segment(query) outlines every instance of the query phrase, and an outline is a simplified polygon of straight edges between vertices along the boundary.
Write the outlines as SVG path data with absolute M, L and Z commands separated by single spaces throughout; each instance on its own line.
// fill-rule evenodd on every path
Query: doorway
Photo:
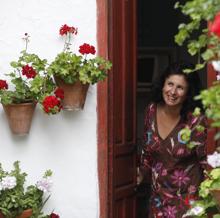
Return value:
M 136 187 L 136 156 L 140 154 L 143 131 L 143 126 L 144 110 L 149 101 L 150 94 L 152 83 L 156 76 L 166 67 L 169 62 L 184 58 L 191 59 L 184 48 L 177 47 L 174 41 L 173 37 L 177 31 L 177 26 L 182 19 L 178 12 L 173 9 L 174 0 L 169 1 L 153 0 L 133 0 L 129 1 L 115 0 L 107 1 L 97 0 L 97 13 L 98 41 L 99 55 L 112 60 L 113 66 L 106 81 L 98 84 L 97 99 L 97 109 L 98 123 L 97 127 L 98 143 L 98 161 L 100 218 L 147 218 L 147 202 L 149 198 L 145 192 Z M 202 80 L 206 80 L 203 73 Z
M 142 149 L 142 142 L 144 127 L 144 115 L 145 109 L 150 100 L 152 84 L 160 75 L 163 71 L 170 63 L 181 60 L 185 60 L 196 64 L 196 59 L 191 57 L 187 52 L 187 47 L 179 47 L 174 40 L 174 36 L 178 31 L 178 27 L 179 23 L 183 22 L 185 18 L 181 14 L 179 10 L 175 10 L 174 7 L 176 0 L 169 1 L 153 0 L 138 0 L 137 3 L 137 87 L 136 92 L 137 114 L 137 145 L 138 147 L 137 152 L 139 157 Z M 150 186 L 149 181 L 145 181 L 139 185 L 137 189 L 137 209 L 136 218 L 147 218 L 148 210 L 148 203 L 150 195 Z M 204 88 L 206 85 L 206 81 L 205 72 L 201 72 L 200 75 Z

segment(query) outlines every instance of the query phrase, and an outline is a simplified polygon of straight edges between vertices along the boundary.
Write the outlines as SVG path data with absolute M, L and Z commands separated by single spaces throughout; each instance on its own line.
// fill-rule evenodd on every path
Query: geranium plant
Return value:
M 72 84 L 78 81 L 82 82 L 84 84 L 89 83 L 87 84 L 92 84 L 96 83 L 101 80 L 104 80 L 107 75 L 106 73 L 111 67 L 111 63 L 107 60 L 106 60 L 101 57 L 96 57 L 88 59 L 88 55 L 95 55 L 96 51 L 94 46 L 85 43 L 79 47 L 79 51 L 80 55 L 78 55 L 71 51 L 71 41 L 74 36 L 78 34 L 78 29 L 74 27 L 71 27 L 65 24 L 61 27 L 59 32 L 61 36 L 65 38 L 63 51 L 56 56 L 54 61 L 50 65 L 48 69 L 49 74 L 56 76 L 60 78 L 68 84 Z
M 199 191 L 199 195 L 200 199 L 192 202 L 191 207 L 185 215 L 185 217 L 190 216 L 194 217 L 207 218 L 209 213 L 210 212 L 215 213 L 214 218 L 219 218 L 220 216 L 220 211 L 218 212 L 219 208 L 220 209 L 212 192 L 219 188 L 220 191 L 220 153 L 216 152 L 212 153 L 214 154 L 208 155 L 207 160 L 208 163 L 212 169 L 208 171 L 205 171 L 206 177 L 206 178 L 200 185 Z
M 180 8 L 182 13 L 189 18 L 186 23 L 181 23 L 179 26 L 179 31 L 174 40 L 180 45 L 186 42 L 189 54 L 194 55 L 198 55 L 198 62 L 195 69 L 186 69 L 186 73 L 190 73 L 206 66 L 206 64 L 211 64 L 216 71 L 216 81 L 207 89 L 203 90 L 197 98 L 201 100 L 204 107 L 206 116 L 211 120 L 209 128 L 214 127 L 220 128 L 220 80 L 220 68 L 219 64 L 220 54 L 220 0 L 191 0 L 183 3 L 177 2 L 175 6 L 176 8 Z M 214 196 L 220 188 L 220 167 L 219 158 L 220 160 L 219 148 L 217 148 L 213 155 L 208 155 L 207 161 L 212 168 L 206 171 L 206 179 L 201 184 L 199 190 L 199 199 L 192 203 L 191 208 L 185 216 L 198 217 L 202 218 L 209 217 L 209 212 L 216 214 L 212 217 L 216 218 L 220 218 L 219 206 Z M 216 141 L 220 139 L 220 133 L 218 132 L 215 136 Z
M 219 21 L 220 17 L 218 13 L 220 10 L 220 0 L 194 0 L 190 1 L 186 1 L 185 4 L 178 2 L 175 4 L 175 8 L 180 8 L 182 13 L 188 18 L 186 23 L 179 24 L 179 30 L 175 37 L 175 42 L 181 46 L 186 43 L 188 50 L 189 54 L 193 56 L 198 55 L 198 62 L 195 69 L 187 69 L 186 72 L 189 72 L 203 68 L 210 60 L 214 60 L 220 58 L 220 39 L 219 41 L 220 34 L 219 27 L 220 23 Z
M 47 74 L 46 70 L 47 64 L 47 60 L 39 58 L 38 55 L 32 53 L 28 53 L 27 50 L 30 36 L 26 32 L 23 38 L 25 42 L 25 50 L 21 51 L 21 55 L 17 61 L 12 61 L 10 64 L 13 69 L 13 71 L 5 75 L 10 78 L 8 81 L 1 79 L 0 82 L 0 97 L 1 103 L 5 105 L 10 104 L 16 104 L 32 102 L 36 102 L 42 103 L 45 97 L 52 94 L 52 96 L 56 87 L 52 77 Z M 60 110 L 56 109 L 57 113 Z
M 24 211 L 28 209 L 33 211 L 31 217 L 36 218 L 46 217 L 50 218 L 50 215 L 44 215 L 42 211 L 43 207 L 50 197 L 50 193 L 52 184 L 51 175 L 52 177 L 52 170 L 47 170 L 44 174 L 43 178 L 37 182 L 33 185 L 26 185 L 26 179 L 27 173 L 21 171 L 19 162 L 16 161 L 12 170 L 11 171 L 7 171 L 3 169 L 0 163 L 0 212 L 4 217 L 9 218 L 15 218 L 19 216 Z

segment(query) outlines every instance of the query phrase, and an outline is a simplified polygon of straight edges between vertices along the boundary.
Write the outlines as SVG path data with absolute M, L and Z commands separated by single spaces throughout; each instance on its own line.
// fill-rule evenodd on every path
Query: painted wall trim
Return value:
M 97 120 L 98 118 L 97 127 L 97 134 L 98 140 L 97 138 L 98 148 L 98 169 L 99 191 L 99 201 L 100 209 L 99 218 L 108 218 L 108 79 L 106 79 L 105 82 L 98 83 L 97 88 Z M 108 58 L 108 0 L 97 0 L 97 33 L 98 55 L 103 57 Z

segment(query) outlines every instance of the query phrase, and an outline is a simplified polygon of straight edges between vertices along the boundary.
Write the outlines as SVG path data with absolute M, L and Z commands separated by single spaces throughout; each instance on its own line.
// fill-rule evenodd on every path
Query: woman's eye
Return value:
M 182 87 L 178 87 L 179 90 L 184 90 L 184 88 Z

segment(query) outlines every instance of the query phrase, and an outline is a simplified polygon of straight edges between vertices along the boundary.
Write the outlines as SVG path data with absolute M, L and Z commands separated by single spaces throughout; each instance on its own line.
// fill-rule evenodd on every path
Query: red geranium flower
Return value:
M 59 31 L 60 35 L 62 36 L 67 34 L 68 32 L 73 34 L 77 35 L 77 28 L 68 26 L 69 25 L 64 24 L 63 27 L 62 25 Z
M 51 213 L 50 216 L 50 218 L 60 218 L 60 216 L 54 213 Z
M 212 21 L 209 25 L 209 30 L 210 32 L 215 34 L 220 37 L 220 13 L 218 13 L 215 17 L 213 23 Z
M 6 81 L 4 80 L 0 80 L 0 90 L 3 89 L 8 89 L 8 85 Z
M 55 91 L 54 93 L 57 98 L 64 99 L 64 90 L 63 89 L 58 87 Z
M 82 55 L 87 54 L 93 54 L 93 56 L 96 52 L 95 47 L 86 43 L 85 43 L 79 47 L 79 51 Z
M 198 199 L 196 197 L 192 195 L 189 195 L 185 197 L 184 202 L 186 206 L 191 207 L 193 202 Z
M 53 96 L 46 96 L 43 101 L 42 103 L 43 107 L 43 109 L 46 113 L 51 114 L 49 113 L 54 114 L 55 114 L 59 112 L 61 109 L 62 108 L 60 100 L 57 97 Z
M 28 78 L 34 78 L 37 74 L 35 70 L 34 70 L 32 66 L 26 65 L 22 67 L 22 75 L 24 75 Z

